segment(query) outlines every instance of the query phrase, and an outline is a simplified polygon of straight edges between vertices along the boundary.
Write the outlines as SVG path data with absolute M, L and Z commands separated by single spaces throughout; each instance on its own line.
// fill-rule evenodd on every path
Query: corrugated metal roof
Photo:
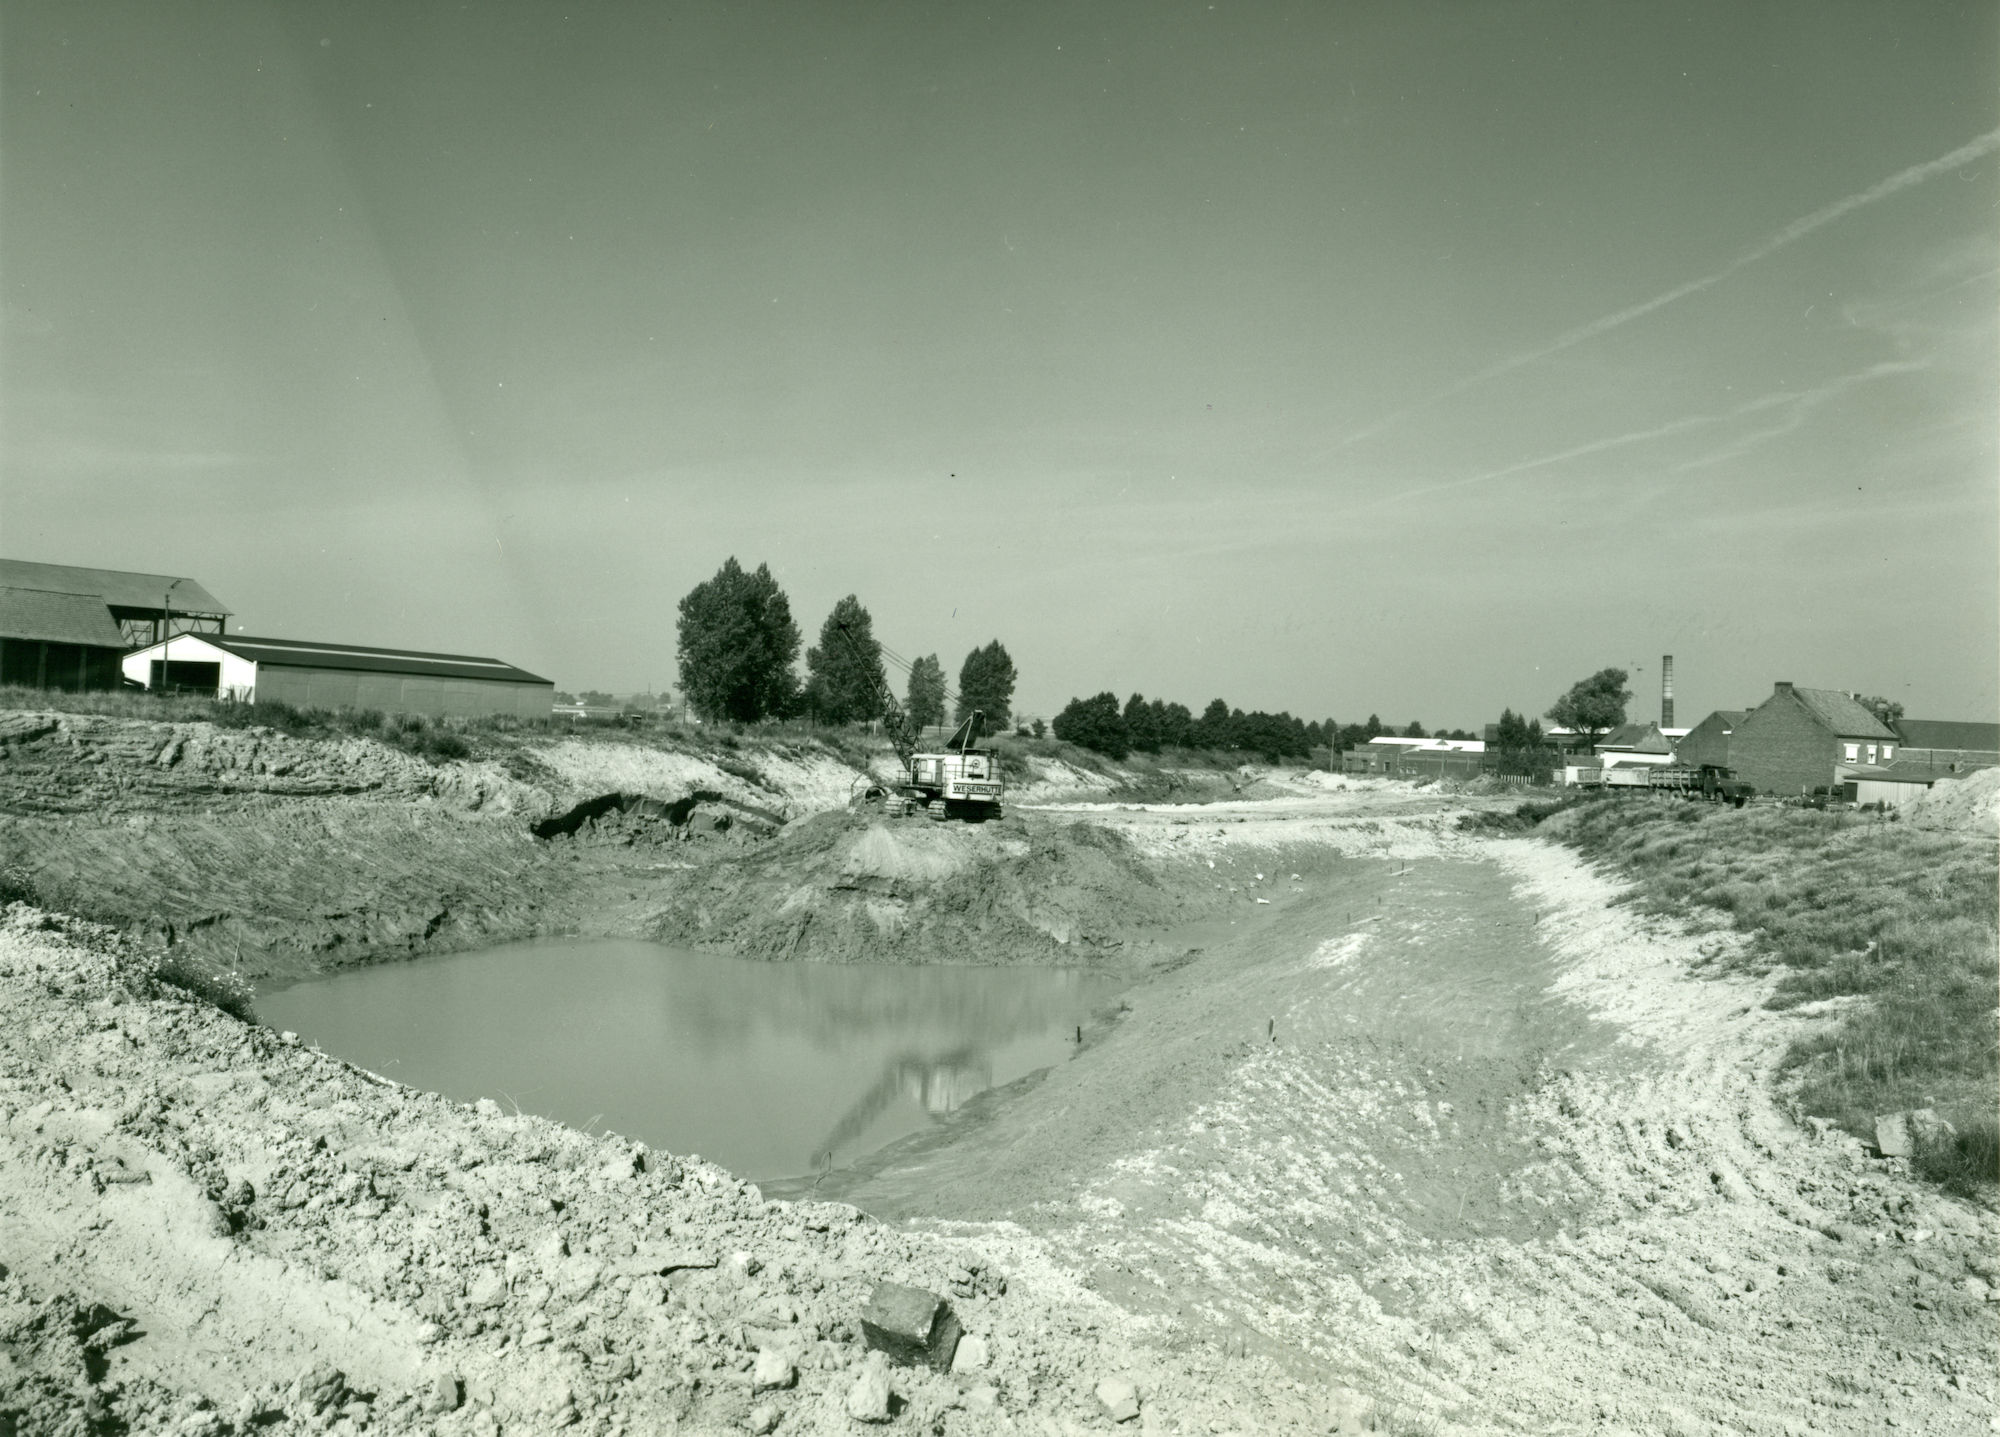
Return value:
M 50 564 L 0 558 L 0 585 L 63 593 L 98 596 L 107 606 L 159 611 L 171 585 L 173 591 L 167 605 L 173 613 L 229 616 L 231 612 L 194 580 L 176 576 Z
M 117 649 L 125 648 L 125 640 L 101 596 L 9 586 L 0 587 L 0 636 L 12 639 L 51 641 Z
M 2000 751 L 2000 723 L 1994 723 L 1898 719 L 1894 725 L 1904 744 L 1910 747 L 1975 751 Z
M 1837 736 L 1896 740 L 1898 736 L 1850 695 L 1840 691 L 1795 687 L 1791 691 L 1809 711 Z
M 203 640 L 250 661 L 284 666 L 479 679 L 520 683 L 549 684 L 553 682 L 495 658 L 386 649 L 376 647 L 230 635 L 225 636 L 201 635 Z

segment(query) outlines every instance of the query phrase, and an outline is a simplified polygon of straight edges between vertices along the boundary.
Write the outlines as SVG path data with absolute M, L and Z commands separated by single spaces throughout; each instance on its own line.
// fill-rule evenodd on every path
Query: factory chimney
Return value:
M 1660 725 L 1663 730 L 1674 726 L 1673 661 L 1672 655 L 1664 655 L 1661 669 L 1662 679 L 1661 716 Z

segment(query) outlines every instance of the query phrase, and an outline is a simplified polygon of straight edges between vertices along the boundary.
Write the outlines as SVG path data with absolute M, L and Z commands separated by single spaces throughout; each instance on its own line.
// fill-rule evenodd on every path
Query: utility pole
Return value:
M 163 595 L 161 630 L 160 682 L 157 692 L 164 693 L 167 687 L 170 629 L 170 600 L 173 590 L 185 580 L 177 577 L 167 587 Z

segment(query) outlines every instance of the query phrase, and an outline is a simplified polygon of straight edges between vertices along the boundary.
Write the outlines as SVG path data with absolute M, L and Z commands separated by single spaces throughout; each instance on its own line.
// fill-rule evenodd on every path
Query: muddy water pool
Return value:
M 1118 990 L 1117 982 L 1072 970 L 759 963 L 638 942 L 534 942 L 350 972 L 266 993 L 256 1003 L 260 1017 L 332 1054 L 404 1083 L 468 1102 L 482 1097 L 591 1130 L 612 1130 L 679 1153 L 698 1153 L 758 1181 L 822 1172 L 922 1129 L 980 1093 L 1070 1057 L 1077 1027 Z

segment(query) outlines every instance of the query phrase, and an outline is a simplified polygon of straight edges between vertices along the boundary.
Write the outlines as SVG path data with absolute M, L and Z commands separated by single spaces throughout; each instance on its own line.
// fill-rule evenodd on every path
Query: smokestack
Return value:
M 1661 669 L 1662 679 L 1661 718 L 1660 723 L 1663 730 L 1674 726 L 1673 659 L 1671 654 L 1663 656 Z

